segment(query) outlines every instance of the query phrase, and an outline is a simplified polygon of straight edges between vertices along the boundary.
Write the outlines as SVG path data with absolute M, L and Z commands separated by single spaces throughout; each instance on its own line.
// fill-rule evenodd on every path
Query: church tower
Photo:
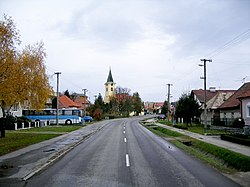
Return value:
M 104 103 L 109 103 L 110 101 L 110 97 L 114 96 L 115 95 L 115 91 L 116 87 L 115 88 L 116 83 L 114 83 L 111 71 L 111 69 L 110 67 L 109 74 L 107 80 L 107 82 L 105 84 L 105 92 Z

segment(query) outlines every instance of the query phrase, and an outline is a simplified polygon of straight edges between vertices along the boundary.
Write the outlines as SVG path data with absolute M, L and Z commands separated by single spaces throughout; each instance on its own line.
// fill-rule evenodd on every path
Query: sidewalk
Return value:
M 104 127 L 110 121 L 103 121 L 89 125 L 77 130 L 60 136 L 43 142 L 38 143 L 2 156 L 0 156 L 0 180 L 9 179 L 27 180 L 28 179 L 52 163 L 68 152 L 89 137 Z
M 199 140 L 208 143 L 213 144 L 220 147 L 236 152 L 250 157 L 250 147 L 248 146 L 238 144 L 220 139 L 220 136 L 207 136 L 196 133 L 191 132 L 186 130 L 176 128 L 158 123 L 154 123 L 155 125 L 180 133 L 185 135 Z

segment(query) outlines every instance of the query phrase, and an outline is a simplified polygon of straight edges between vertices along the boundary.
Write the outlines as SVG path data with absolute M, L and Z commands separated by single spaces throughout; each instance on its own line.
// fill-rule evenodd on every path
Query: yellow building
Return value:
M 111 68 L 109 71 L 108 79 L 107 77 L 107 82 L 105 84 L 105 92 L 104 103 L 108 103 L 110 102 L 110 98 L 114 96 L 115 96 L 116 83 L 114 83 L 111 71 Z

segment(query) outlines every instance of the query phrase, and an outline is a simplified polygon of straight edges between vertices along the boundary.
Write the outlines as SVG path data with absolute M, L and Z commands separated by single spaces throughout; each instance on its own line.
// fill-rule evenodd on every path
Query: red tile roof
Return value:
M 77 108 L 81 109 L 85 109 L 89 106 L 89 102 L 87 98 L 85 97 L 77 97 L 74 102 L 78 104 L 80 107 Z
M 211 99 L 216 95 L 221 92 L 225 93 L 229 92 L 233 92 L 236 90 L 216 90 L 212 91 L 208 90 L 206 92 L 206 98 L 207 102 Z M 197 98 L 201 103 L 204 103 L 204 90 L 202 89 L 198 89 L 200 90 L 192 90 L 192 92 Z
M 249 83 L 245 83 L 242 87 L 241 89 L 241 93 L 238 98 L 238 99 L 250 97 L 250 82 L 247 82 Z
M 153 105 L 156 107 L 163 107 L 164 103 L 165 102 L 157 102 Z
M 76 107 L 76 108 L 80 107 L 80 105 L 76 103 L 69 98 L 65 95 L 63 95 L 59 97 L 59 108 L 67 108 Z
M 250 82 L 248 83 L 246 83 L 241 86 L 234 94 L 219 107 L 220 109 L 233 108 L 238 108 L 240 107 L 240 103 L 239 98 L 241 98 L 250 97 Z

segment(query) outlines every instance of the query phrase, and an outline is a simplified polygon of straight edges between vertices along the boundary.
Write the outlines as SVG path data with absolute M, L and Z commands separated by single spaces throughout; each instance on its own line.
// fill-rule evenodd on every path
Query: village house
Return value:
M 232 119 L 236 118 L 240 118 L 240 117 L 244 119 L 246 125 L 250 125 L 250 82 L 243 84 L 234 94 L 219 107 L 220 113 L 220 118 L 224 118 L 226 119 L 230 118 Z
M 144 102 L 144 109 L 146 113 L 151 113 L 149 114 L 157 113 L 157 114 L 161 113 L 161 110 L 164 104 L 164 102 Z
M 219 108 L 230 96 L 234 94 L 235 90 L 217 90 L 213 87 L 210 87 L 210 89 L 206 91 L 206 95 L 207 95 L 206 99 L 207 113 L 207 123 L 208 125 L 212 125 L 214 120 L 220 118 L 220 112 Z M 201 107 L 202 111 L 200 118 L 200 122 L 203 123 L 204 119 L 204 94 L 205 94 L 204 90 L 200 89 L 198 90 L 192 90 L 191 94 Z
M 61 95 L 60 97 L 59 95 L 59 109 L 63 109 L 74 108 L 80 108 L 81 106 L 81 105 L 75 102 L 65 95 Z

